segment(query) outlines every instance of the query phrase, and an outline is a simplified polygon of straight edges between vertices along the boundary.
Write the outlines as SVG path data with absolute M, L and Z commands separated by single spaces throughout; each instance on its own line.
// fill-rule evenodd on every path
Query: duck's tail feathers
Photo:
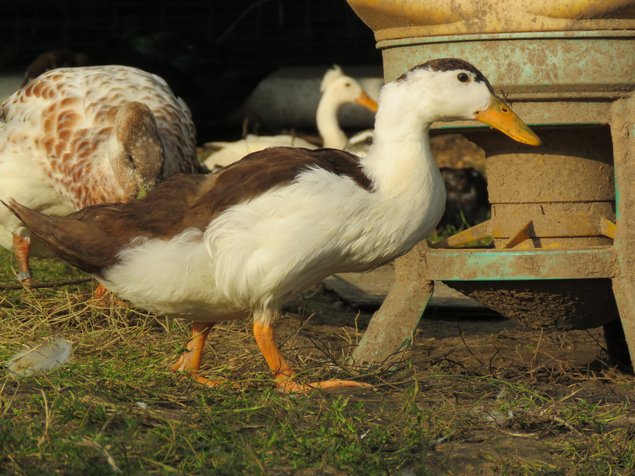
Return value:
M 59 257 L 79 268 L 89 273 L 98 274 L 103 267 L 103 257 L 100 252 L 101 247 L 96 244 L 103 241 L 103 232 L 100 230 L 72 217 L 56 217 L 47 215 L 23 205 L 11 198 L 8 203 L 0 200 L 14 215 L 22 221 L 26 228 Z

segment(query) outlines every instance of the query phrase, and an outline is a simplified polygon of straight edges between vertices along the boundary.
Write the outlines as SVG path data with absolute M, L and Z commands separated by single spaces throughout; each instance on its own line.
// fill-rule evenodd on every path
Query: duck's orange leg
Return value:
M 106 287 L 105 287 L 100 283 L 98 283 L 93 290 L 93 299 L 100 302 L 101 303 L 106 303 L 106 302 L 109 298 L 108 299 L 109 292 Z
M 189 372 L 194 380 L 199 383 L 208 386 L 215 386 L 220 384 L 220 382 L 213 381 L 199 375 L 200 366 L 204 347 L 208 335 L 214 323 L 192 322 L 192 336 L 187 345 L 185 350 L 176 363 L 171 366 L 171 371 L 184 371 Z
M 32 277 L 29 264 L 30 250 L 30 238 L 28 237 L 13 234 L 13 246 L 18 268 L 17 279 L 25 286 L 31 286 L 32 282 Z
M 269 319 L 264 319 L 265 324 L 256 319 L 253 325 L 253 331 L 258 346 L 273 374 L 276 385 L 279 390 L 289 393 L 306 392 L 316 389 L 328 390 L 330 389 L 353 388 L 373 388 L 368 384 L 354 381 L 342 380 L 336 379 L 305 384 L 300 384 L 293 381 L 295 373 L 284 358 L 281 353 L 276 343 L 273 328 L 269 322 Z
M 128 307 L 127 303 L 119 299 L 102 284 L 98 283 L 93 290 L 93 299 L 98 306 L 108 307 L 114 305 L 122 307 Z

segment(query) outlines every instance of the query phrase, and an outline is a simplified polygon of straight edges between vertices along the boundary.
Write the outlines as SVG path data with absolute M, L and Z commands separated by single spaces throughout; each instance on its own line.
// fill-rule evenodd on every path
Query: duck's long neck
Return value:
M 317 129 L 323 140 L 323 147 L 343 149 L 346 144 L 348 139 L 344 132 L 340 127 L 338 122 L 337 113 L 341 103 L 332 96 L 327 89 L 323 94 L 318 105 L 316 116 Z
M 409 99 L 402 90 L 392 85 L 387 85 L 382 92 L 382 102 L 376 116 L 374 134 L 374 142 L 366 158 L 362 159 L 362 165 L 374 184 L 376 190 L 389 197 L 409 197 L 422 193 L 445 197 L 443 183 L 441 175 L 430 150 L 428 130 L 432 121 L 417 115 L 414 108 L 409 107 Z

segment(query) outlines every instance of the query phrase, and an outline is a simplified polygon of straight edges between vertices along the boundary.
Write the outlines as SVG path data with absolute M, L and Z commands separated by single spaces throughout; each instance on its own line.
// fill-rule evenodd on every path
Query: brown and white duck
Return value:
M 495 127 L 519 142 L 538 146 L 540 139 L 496 96 L 486 78 L 472 65 L 459 59 L 438 59 L 417 66 L 382 88 L 376 120 L 374 142 L 366 158 L 335 149 L 273 148 L 254 153 L 211 176 L 176 176 L 165 181 L 143 199 L 129 203 L 93 206 L 61 218 L 50 217 L 13 201 L 7 206 L 39 237 L 62 258 L 93 275 L 122 298 L 150 311 L 193 320 L 192 340 L 174 368 L 191 372 L 200 383 L 215 384 L 199 375 L 201 356 L 207 334 L 216 322 L 253 316 L 253 333 L 278 387 L 286 391 L 365 386 L 355 381 L 330 380 L 305 384 L 296 382 L 293 371 L 275 343 L 273 325 L 284 302 L 332 273 L 368 270 L 405 253 L 433 230 L 443 214 L 445 194 L 442 178 L 429 149 L 428 127 L 439 120 L 475 119 Z
M 0 104 L 0 199 L 13 198 L 30 207 L 48 214 L 62 216 L 89 205 L 113 202 L 126 202 L 154 186 L 160 180 L 175 173 L 203 171 L 196 157 L 195 129 L 187 106 L 173 94 L 165 82 L 159 77 L 135 68 L 120 66 L 97 66 L 53 69 L 35 78 Z M 28 231 L 17 218 L 6 210 L 0 210 L 0 245 L 15 252 L 20 280 L 30 283 L 29 257 L 31 253 L 31 241 Z

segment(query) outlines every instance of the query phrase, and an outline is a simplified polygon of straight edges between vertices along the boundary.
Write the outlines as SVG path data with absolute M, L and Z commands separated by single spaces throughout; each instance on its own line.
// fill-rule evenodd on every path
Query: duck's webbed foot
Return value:
M 332 390 L 348 388 L 372 388 L 372 385 L 365 383 L 353 381 L 336 379 L 303 384 L 294 381 L 295 372 L 294 372 L 282 355 L 275 341 L 273 328 L 269 322 L 272 319 L 255 319 L 253 327 L 254 335 L 259 348 L 273 374 L 276 386 L 279 390 L 286 393 L 306 393 L 316 389 L 325 390 Z
M 289 378 L 284 378 L 282 379 L 276 379 L 276 387 L 281 391 L 285 393 L 307 393 L 316 389 L 323 390 L 336 390 L 356 388 L 358 389 L 362 388 L 371 389 L 374 387 L 368 383 L 346 380 L 342 380 L 336 379 L 314 382 L 307 384 L 301 384 L 296 382 Z

